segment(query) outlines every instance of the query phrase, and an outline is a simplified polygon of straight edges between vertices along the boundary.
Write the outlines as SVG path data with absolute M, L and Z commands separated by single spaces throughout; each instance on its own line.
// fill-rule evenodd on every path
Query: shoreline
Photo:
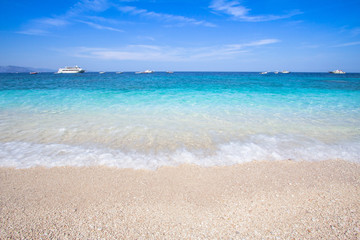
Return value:
M 144 170 L 122 169 L 107 167 L 62 167 L 46 168 L 40 167 L 25 169 L 0 168 L 0 220 L 3 224 L 0 239 L 14 238 L 73 239 L 97 238 L 115 239 L 176 239 L 193 238 L 210 239 L 227 238 L 242 239 L 281 238 L 279 239 L 328 238 L 355 239 L 360 237 L 360 164 L 338 160 L 314 162 L 274 161 L 258 161 L 222 167 L 203 167 L 192 165 L 183 165 L 176 167 L 162 167 L 157 170 Z

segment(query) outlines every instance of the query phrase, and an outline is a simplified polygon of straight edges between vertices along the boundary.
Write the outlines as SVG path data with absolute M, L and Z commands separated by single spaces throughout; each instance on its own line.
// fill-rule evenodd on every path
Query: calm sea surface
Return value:
M 104 165 L 125 168 L 141 168 L 154 169 L 160 166 L 190 163 L 207 166 L 220 165 L 227 165 L 257 160 L 296 160 L 315 161 L 331 159 L 342 159 L 360 163 L 360 74 L 337 75 L 324 73 L 306 73 L 274 74 L 242 73 L 176 72 L 172 74 L 164 73 L 143 74 L 125 73 L 121 74 L 109 73 L 60 74 L 42 73 L 36 75 L 22 74 L 0 74 L 0 166 L 18 167 L 47 166 L 81 166 Z

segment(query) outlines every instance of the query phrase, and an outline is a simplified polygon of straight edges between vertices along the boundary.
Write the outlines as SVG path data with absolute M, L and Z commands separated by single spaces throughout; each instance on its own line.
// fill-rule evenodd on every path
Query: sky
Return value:
M 266 71 L 287 70 L 295 72 L 323 72 L 339 69 L 349 72 L 360 72 L 360 0 L 272 0 L 120 0 L 0 0 L 0 66 L 10 65 L 54 69 L 61 67 L 78 65 L 89 71 L 140 71 L 148 69 L 159 71 Z

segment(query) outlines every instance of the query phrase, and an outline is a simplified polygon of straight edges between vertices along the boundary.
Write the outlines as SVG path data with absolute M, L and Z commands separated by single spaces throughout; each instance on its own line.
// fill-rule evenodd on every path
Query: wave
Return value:
M 176 166 L 182 164 L 194 164 L 202 166 L 221 166 L 237 164 L 257 160 L 277 161 L 282 160 L 307 161 L 316 161 L 336 159 L 340 159 L 353 162 L 360 162 L 360 141 L 345 142 L 337 143 L 325 143 L 317 140 L 304 137 L 287 135 L 278 135 L 274 136 L 266 135 L 252 135 L 242 141 L 230 142 L 218 145 L 214 151 L 210 151 L 205 149 L 201 150 L 178 149 L 173 151 L 163 151 L 155 153 L 144 153 L 133 151 L 126 152 L 122 150 L 105 147 L 95 146 L 56 144 L 44 144 L 25 142 L 4 142 L 0 143 L 0 167 L 27 168 L 41 166 L 46 167 L 75 166 L 79 167 L 86 166 L 106 166 L 122 168 L 143 169 L 156 169 L 162 166 Z

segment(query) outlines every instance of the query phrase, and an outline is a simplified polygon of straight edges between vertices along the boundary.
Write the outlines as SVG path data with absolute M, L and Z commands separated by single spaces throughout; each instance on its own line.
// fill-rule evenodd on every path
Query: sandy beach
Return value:
M 154 171 L 122 169 L 103 167 L 72 168 L 68 167 L 18 169 L 0 168 L 0 220 L 1 224 L 0 239 L 166 239 L 332 239 L 360 239 L 360 164 L 336 160 L 333 161 L 307 162 L 281 161 L 277 162 L 253 162 L 232 166 L 207 168 L 190 165 L 175 167 L 164 167 Z

